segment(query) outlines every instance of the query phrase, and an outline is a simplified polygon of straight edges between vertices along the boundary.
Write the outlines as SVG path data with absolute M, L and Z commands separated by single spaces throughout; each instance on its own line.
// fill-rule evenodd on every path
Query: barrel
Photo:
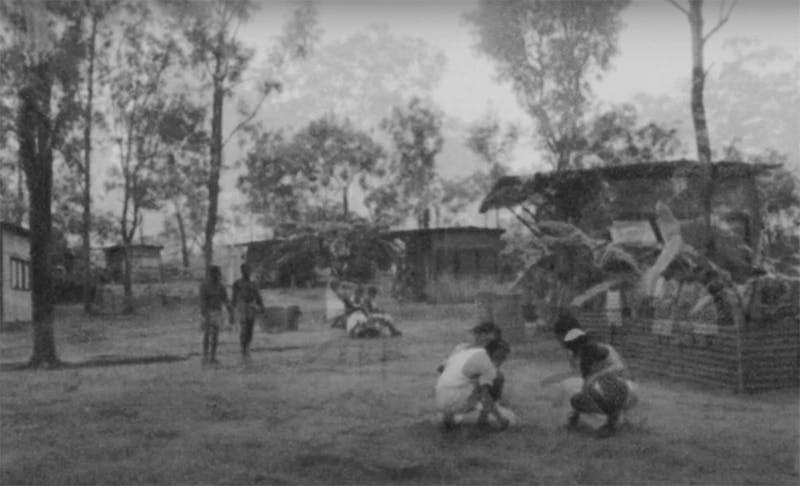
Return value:
M 299 320 L 301 313 L 299 306 L 295 305 L 289 306 L 269 306 L 265 308 L 260 324 L 263 331 L 268 332 L 276 332 L 293 331 L 298 329 Z

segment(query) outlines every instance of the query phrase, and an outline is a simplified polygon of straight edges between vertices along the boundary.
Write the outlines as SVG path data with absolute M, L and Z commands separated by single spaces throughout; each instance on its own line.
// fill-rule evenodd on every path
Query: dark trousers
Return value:
M 613 374 L 602 376 L 598 381 L 601 392 L 593 386 L 578 393 L 572 396 L 570 402 L 574 411 L 581 413 L 589 413 L 604 414 L 610 416 L 618 416 L 624 407 L 628 397 L 629 390 L 625 381 L 621 378 Z
M 247 355 L 249 352 L 249 347 L 252 341 L 255 319 L 244 319 L 240 321 L 240 341 L 242 354 Z
M 494 401 L 498 401 L 502 396 L 505 380 L 504 375 L 498 369 L 497 375 L 490 388 L 489 394 Z

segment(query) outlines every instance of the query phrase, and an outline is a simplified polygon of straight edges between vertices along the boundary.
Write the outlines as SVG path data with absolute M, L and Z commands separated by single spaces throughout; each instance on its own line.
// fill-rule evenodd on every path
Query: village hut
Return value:
M 409 297 L 415 300 L 436 300 L 436 286 L 441 284 L 446 280 L 452 284 L 460 281 L 473 282 L 482 278 L 495 279 L 501 274 L 500 251 L 504 244 L 501 238 L 504 229 L 475 227 L 463 227 L 425 228 L 384 232 L 384 239 L 399 240 L 404 249 L 397 277 L 398 281 L 410 292 Z
M 7 222 L 0 222 L 0 328 L 10 325 L 32 321 L 32 306 L 30 256 L 30 232 L 21 226 Z
M 505 207 L 531 230 L 531 242 L 541 247 L 540 257 L 521 276 L 516 285 L 549 311 L 571 305 L 585 325 L 602 334 L 623 350 L 635 369 L 703 383 L 748 391 L 798 385 L 800 354 L 798 279 L 769 276 L 761 266 L 763 221 L 757 179 L 777 166 L 736 162 L 699 163 L 683 160 L 538 173 L 528 177 L 506 177 L 499 179 L 481 204 L 481 212 Z
M 252 270 L 254 280 L 262 287 L 270 286 L 283 287 L 312 285 L 316 283 L 315 258 L 302 252 L 287 252 L 288 238 L 273 238 L 242 243 L 236 246 L 244 249 L 243 260 Z M 239 270 L 237 267 L 235 272 L 238 279 Z
M 132 244 L 128 246 L 132 282 L 140 283 L 162 281 L 161 245 L 147 244 Z M 124 279 L 125 257 L 125 245 L 119 244 L 104 248 L 106 267 L 110 281 L 120 282 Z

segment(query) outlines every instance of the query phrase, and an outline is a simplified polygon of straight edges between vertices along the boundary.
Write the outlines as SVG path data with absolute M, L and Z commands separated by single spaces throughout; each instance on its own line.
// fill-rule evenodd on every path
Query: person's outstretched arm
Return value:
M 482 424 L 486 423 L 490 414 L 495 416 L 501 429 L 505 429 L 510 425 L 509 420 L 502 416 L 500 413 L 496 403 L 493 399 L 490 392 L 492 386 L 488 385 L 481 385 L 479 388 L 479 400 L 482 406 L 482 408 L 477 422 Z

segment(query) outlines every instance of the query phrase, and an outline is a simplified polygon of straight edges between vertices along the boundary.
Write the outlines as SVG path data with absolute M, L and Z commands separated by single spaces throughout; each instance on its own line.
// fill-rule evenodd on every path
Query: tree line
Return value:
M 388 227 L 412 218 L 425 225 L 432 216 L 444 223 L 484 195 L 495 179 L 506 174 L 518 139 L 532 137 L 554 170 L 670 159 L 686 151 L 677 129 L 643 117 L 632 104 L 598 109 L 591 83 L 608 70 L 617 51 L 622 14 L 629 1 L 481 0 L 465 17 L 476 43 L 474 48 L 493 62 L 500 80 L 509 82 L 536 130 L 529 134 L 489 113 L 468 127 L 461 142 L 483 162 L 473 173 L 453 180 L 440 177 L 436 164 L 445 143 L 447 116 L 424 95 L 395 98 L 373 87 L 393 83 L 404 91 L 435 86 L 445 58 L 419 42 L 393 39 L 376 29 L 321 48 L 322 26 L 313 3 L 296 3 L 266 51 L 266 66 L 254 66 L 256 51 L 242 42 L 238 30 L 259 8 L 249 0 L 220 0 L 215 2 L 107 0 L 2 0 L 0 8 L 0 129 L 0 171 L 16 174 L 13 185 L 0 180 L 4 218 L 30 222 L 34 318 L 33 366 L 58 363 L 53 336 L 53 233 L 74 233 L 82 235 L 85 309 L 91 311 L 90 239 L 98 234 L 130 247 L 146 211 L 159 210 L 166 214 L 166 228 L 180 243 L 182 259 L 187 266 L 192 244 L 201 249 L 205 266 L 214 262 L 214 238 L 226 216 L 220 212 L 220 178 L 235 162 L 243 169 L 236 185 L 246 199 L 246 210 L 265 225 L 304 228 L 333 221 L 365 223 L 355 212 L 353 198 L 360 193 L 372 227 Z M 691 108 L 698 159 L 711 160 L 702 94 L 706 72 L 702 56 L 703 43 L 726 23 L 736 2 L 721 10 L 717 22 L 704 31 L 701 0 L 682 4 L 668 0 L 688 16 L 693 44 Z M 300 85 L 307 91 L 290 109 L 323 105 L 338 96 L 351 109 L 314 116 L 299 128 L 266 126 L 262 113 L 269 100 Z M 99 146 L 114 159 L 104 189 L 120 194 L 121 206 L 115 213 L 92 206 L 93 161 Z M 321 49 L 326 51 L 317 61 L 321 75 L 297 79 L 291 68 Z M 128 309 L 132 301 L 131 267 L 126 258 L 123 281 Z M 240 160 L 224 161 L 224 153 L 236 141 L 244 152 Z M 393 48 L 350 59 L 364 46 Z M 385 112 L 379 120 L 366 122 L 368 110 Z M 230 104 L 242 92 L 249 97 L 235 107 Z

